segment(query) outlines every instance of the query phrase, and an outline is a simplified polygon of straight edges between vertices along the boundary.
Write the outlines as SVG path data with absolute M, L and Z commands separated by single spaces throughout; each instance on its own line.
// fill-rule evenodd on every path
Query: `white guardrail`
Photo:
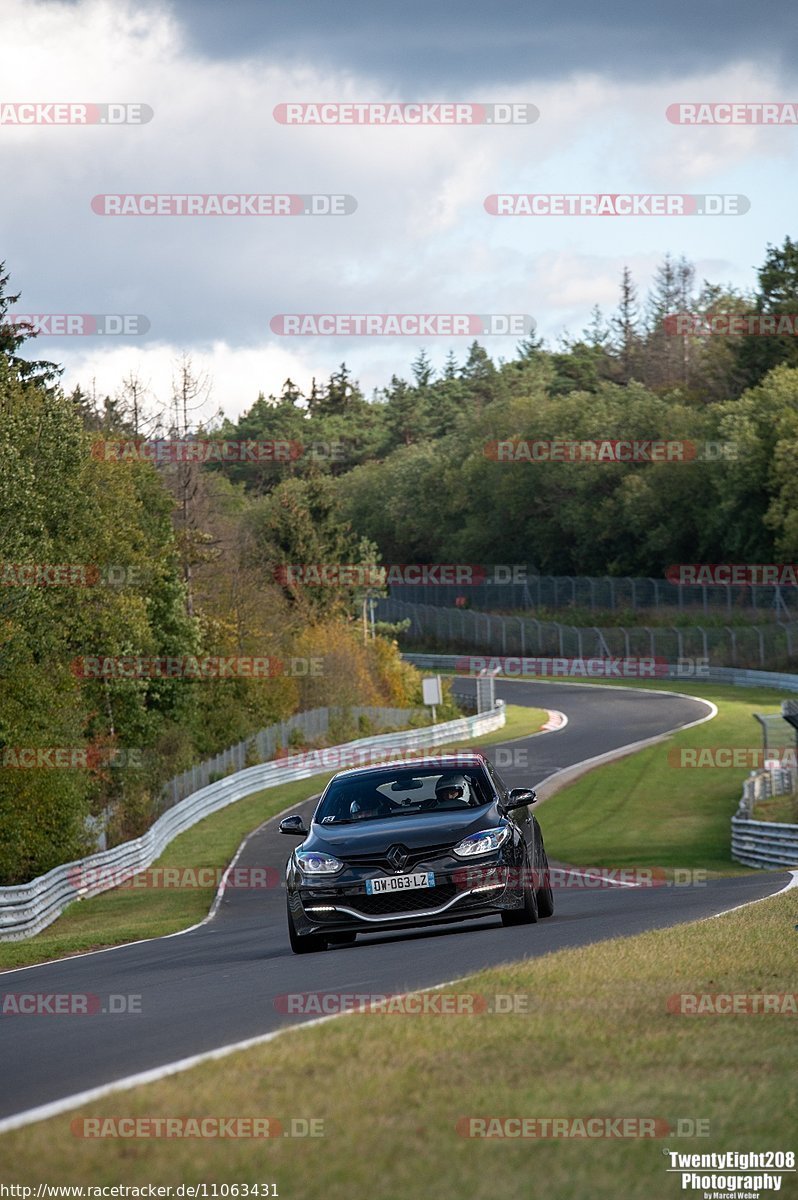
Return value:
M 759 821 L 735 816 L 732 820 L 732 859 L 745 865 L 765 869 L 775 869 L 798 866 L 798 825 Z
M 528 680 L 543 673 L 545 664 L 556 663 L 556 681 L 578 683 L 587 678 L 599 683 L 605 678 L 608 682 L 643 681 L 655 686 L 659 679 L 687 684 L 692 682 L 726 684 L 744 687 L 766 687 L 791 692 L 798 692 L 798 675 L 741 668 L 712 667 L 692 659 L 672 663 L 656 662 L 657 675 L 613 673 L 613 669 L 600 665 L 605 662 L 622 661 L 624 656 L 612 655 L 588 655 L 583 658 L 558 659 L 554 656 L 515 656 L 471 649 L 460 654 L 406 653 L 402 657 L 418 668 L 454 673 L 464 678 L 472 677 L 463 667 L 472 659 L 485 663 L 487 667 L 501 666 L 498 677 L 523 678 L 526 663 Z M 572 665 L 580 662 L 585 664 L 583 671 Z M 598 664 L 594 672 L 587 665 L 593 663 Z
M 731 858 L 744 865 L 765 869 L 778 869 L 798 866 L 798 825 L 756 821 L 745 815 L 735 815 L 732 819 L 731 842 Z M 762 671 L 750 669 L 702 667 L 692 671 L 678 664 L 668 664 L 668 680 L 682 683 L 689 692 L 691 683 L 707 682 L 745 687 L 767 687 L 789 692 L 798 692 L 798 675 Z M 415 653 L 409 653 L 403 656 L 418 668 L 462 673 L 462 665 L 469 656 Z M 743 803 L 757 797 L 763 782 L 770 784 L 771 791 L 762 790 L 762 794 L 787 794 L 781 778 L 786 773 L 780 772 L 776 781 L 774 773 L 757 772 L 744 783 Z M 485 662 L 501 663 L 501 657 L 484 654 Z M 514 670 L 518 663 L 519 674 L 523 663 L 522 658 L 511 659 Z M 579 683 L 581 677 L 563 676 L 565 681 Z M 531 658 L 527 661 L 533 671 L 535 660 Z M 653 678 L 648 681 L 655 687 L 657 680 Z
M 50 925 L 74 900 L 99 894 L 116 886 L 120 877 L 129 877 L 148 868 L 175 837 L 207 816 L 255 792 L 310 777 L 325 770 L 324 755 L 356 765 L 355 754 L 370 747 L 400 752 L 425 750 L 463 738 L 471 738 L 498 730 L 506 723 L 504 704 L 499 702 L 495 710 L 433 726 L 363 738 L 341 745 L 324 749 L 308 754 L 296 754 L 306 765 L 291 765 L 291 759 L 267 762 L 243 770 L 198 790 L 169 809 L 140 838 L 60 866 L 25 884 L 0 888 L 0 941 L 21 940 L 32 936 Z

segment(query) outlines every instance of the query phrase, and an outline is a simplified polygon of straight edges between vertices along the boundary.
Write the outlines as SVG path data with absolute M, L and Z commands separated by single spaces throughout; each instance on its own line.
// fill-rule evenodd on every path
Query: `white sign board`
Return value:
M 422 679 L 423 697 L 423 701 L 424 705 L 438 705 L 442 703 L 441 684 L 439 675 L 434 677 L 426 677 Z

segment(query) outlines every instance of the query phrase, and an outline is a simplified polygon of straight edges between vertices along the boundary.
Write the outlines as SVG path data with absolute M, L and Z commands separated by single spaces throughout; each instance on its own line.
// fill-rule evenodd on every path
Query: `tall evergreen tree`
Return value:
M 51 362 L 44 360 L 30 360 L 20 357 L 17 352 L 27 341 L 39 336 L 29 322 L 21 322 L 9 319 L 15 316 L 14 309 L 21 297 L 21 293 L 10 294 L 7 290 L 10 276 L 5 267 L 5 262 L 0 262 L 0 352 L 15 375 L 23 381 L 35 381 L 51 384 L 55 382 L 62 372 L 62 368 Z

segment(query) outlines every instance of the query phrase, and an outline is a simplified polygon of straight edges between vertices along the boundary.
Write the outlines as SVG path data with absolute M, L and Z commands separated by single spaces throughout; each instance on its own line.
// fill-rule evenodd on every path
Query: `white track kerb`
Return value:
M 148 1084 L 181 1073 L 201 1064 L 222 1059 L 238 1052 L 267 1044 L 275 1039 L 351 1015 L 358 1010 L 354 1009 L 326 1016 L 229 1044 L 153 1068 L 13 1115 L 0 1121 L 1 1134 L 59 1115 L 112 1094 Z M 550 776 L 541 785 L 552 784 L 549 794 L 573 778 L 572 773 L 580 773 L 668 737 L 664 734 L 634 743 L 574 765 Z M 208 916 L 199 924 L 166 937 L 178 937 L 214 919 L 225 891 L 227 879 L 254 830 L 244 840 L 226 871 Z M 732 907 L 702 920 L 715 919 L 753 904 L 761 903 L 798 886 L 798 871 L 792 871 L 789 883 L 771 896 Z M 717 714 L 716 706 L 699 697 L 688 696 L 708 706 L 711 711 L 704 717 L 677 728 L 686 729 L 713 719 Z M 434 991 L 453 986 L 467 977 L 428 986 L 424 991 Z M 301 801 L 271 818 L 260 827 L 277 820 L 307 801 Z M 100 954 L 121 950 L 134 943 L 87 953 Z M 19 970 L 35 970 L 47 964 L 36 964 Z M 155 941 L 163 939 L 142 939 L 142 941 Z M 668 692 L 660 694 L 673 695 L 677 693 Z M 17 973 L 9 970 L 6 975 Z

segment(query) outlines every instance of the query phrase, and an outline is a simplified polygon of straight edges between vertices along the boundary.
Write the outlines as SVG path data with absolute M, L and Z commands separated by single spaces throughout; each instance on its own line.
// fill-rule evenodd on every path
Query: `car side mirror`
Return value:
M 515 788 L 510 791 L 503 805 L 504 810 L 508 811 L 529 805 L 536 801 L 536 793 L 533 789 Z
M 284 818 L 279 825 L 279 832 L 285 834 L 304 836 L 308 834 L 308 831 L 301 816 L 297 815 L 293 815 Z

